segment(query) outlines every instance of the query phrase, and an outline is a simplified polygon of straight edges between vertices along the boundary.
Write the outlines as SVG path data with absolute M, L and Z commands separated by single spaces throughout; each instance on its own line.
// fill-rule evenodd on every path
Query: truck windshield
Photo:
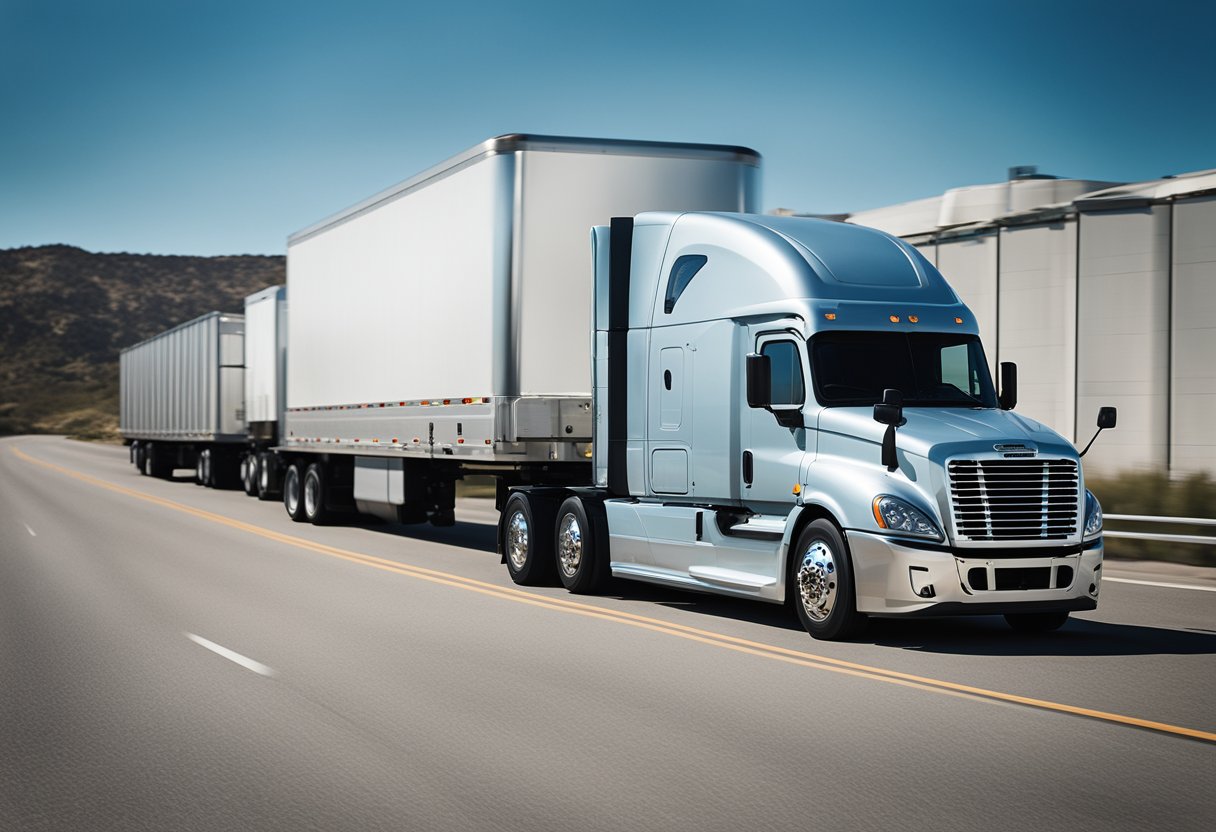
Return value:
M 995 408 L 997 404 L 995 391 L 979 339 L 973 335 L 925 332 L 911 333 L 883 332 L 822 332 L 811 338 L 812 379 L 818 400 L 822 405 L 872 405 L 881 401 L 884 388 L 901 390 L 905 406 L 972 407 Z

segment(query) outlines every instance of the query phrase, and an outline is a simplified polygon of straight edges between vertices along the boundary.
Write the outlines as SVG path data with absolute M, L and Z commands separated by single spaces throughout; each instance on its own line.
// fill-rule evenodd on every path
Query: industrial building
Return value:
M 1201 471 L 1216 476 L 1216 169 L 1129 184 L 1058 178 L 1037 174 L 1033 168 L 1014 168 L 1006 182 L 953 189 L 936 197 L 834 217 L 888 231 L 914 244 L 940 270 L 976 315 L 994 370 L 999 361 L 1019 364 L 1019 411 L 1083 445 L 1092 436 L 1099 406 L 1115 405 L 1119 412 L 1118 428 L 1102 436 L 1085 459 L 1088 471 L 1104 474 L 1136 469 L 1167 469 L 1174 477 Z

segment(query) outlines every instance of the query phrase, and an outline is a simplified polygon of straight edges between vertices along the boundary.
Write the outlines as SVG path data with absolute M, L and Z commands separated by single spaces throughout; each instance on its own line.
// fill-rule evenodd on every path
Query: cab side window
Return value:
M 676 302 L 693 278 L 707 262 L 707 257 L 703 255 L 684 255 L 676 259 L 669 275 L 665 297 L 664 312 L 669 315 L 673 310 Z
M 762 346 L 761 354 L 770 358 L 771 401 L 773 405 L 802 405 L 805 400 L 805 387 L 802 370 L 802 363 L 796 343 L 790 340 L 768 341 Z

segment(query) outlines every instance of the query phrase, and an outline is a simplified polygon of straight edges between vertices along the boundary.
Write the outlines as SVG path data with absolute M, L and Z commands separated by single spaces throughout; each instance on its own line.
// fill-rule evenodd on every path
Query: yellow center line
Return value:
M 132 497 L 293 547 L 385 571 L 513 602 L 635 627 L 737 652 L 806 667 L 944 694 L 1015 704 L 1042 710 L 1068 714 L 1208 742 L 1216 743 L 1216 733 L 901 672 L 750 640 L 632 613 L 561 598 L 551 598 L 462 576 L 343 549 L 275 531 L 123 486 L 35 458 L 10 445 L 12 452 L 21 459 L 98 487 Z

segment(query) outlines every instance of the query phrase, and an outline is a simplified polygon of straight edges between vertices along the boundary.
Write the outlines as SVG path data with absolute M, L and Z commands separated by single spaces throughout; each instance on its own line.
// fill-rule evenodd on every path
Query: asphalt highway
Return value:
M 1216 811 L 1216 582 L 1207 574 L 1132 569 L 1109 560 L 1100 605 L 1049 636 L 1018 636 L 996 618 L 875 622 L 860 642 L 812 641 L 781 608 L 620 583 L 598 598 L 514 586 L 494 553 L 494 511 L 479 500 L 462 500 L 453 529 L 354 522 L 318 528 L 291 522 L 280 505 L 220 490 L 138 476 L 124 449 L 43 436 L 0 439 L 0 830 L 512 830 L 1212 829 Z

